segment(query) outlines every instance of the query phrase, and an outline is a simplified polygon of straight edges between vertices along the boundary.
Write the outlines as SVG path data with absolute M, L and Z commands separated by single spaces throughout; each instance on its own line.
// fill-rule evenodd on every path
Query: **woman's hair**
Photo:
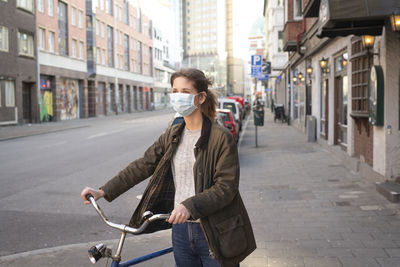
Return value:
M 192 82 L 194 87 L 198 92 L 198 93 L 202 92 L 206 92 L 206 99 L 204 103 L 200 107 L 203 114 L 204 114 L 213 121 L 215 120 L 216 116 L 217 99 L 214 93 L 209 90 L 208 88 L 212 83 L 204 74 L 203 72 L 197 69 L 193 68 L 184 68 L 172 74 L 170 81 L 172 87 L 175 79 L 179 77 L 183 77 L 187 79 Z

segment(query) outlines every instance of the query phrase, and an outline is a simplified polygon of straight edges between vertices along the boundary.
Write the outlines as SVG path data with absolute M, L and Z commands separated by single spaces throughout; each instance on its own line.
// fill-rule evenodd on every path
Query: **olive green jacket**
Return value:
M 203 115 L 203 123 L 200 137 L 195 146 L 194 152 L 196 160 L 193 168 L 195 187 L 195 196 L 189 198 L 181 203 L 188 209 L 193 220 L 199 219 L 212 253 L 222 266 L 233 266 L 247 257 L 256 247 L 254 235 L 248 215 L 238 190 L 240 173 L 237 147 L 233 137 L 227 129 L 211 121 Z M 117 175 L 100 188 L 104 190 L 106 200 L 111 201 L 126 191 L 147 178 L 152 176 L 139 204 L 130 221 L 130 226 L 137 227 L 143 222 L 141 217 L 144 211 L 148 210 L 154 213 L 169 213 L 173 211 L 175 190 L 171 167 L 171 159 L 179 143 L 185 125 L 184 121 L 181 125 L 175 125 L 164 132 L 154 144 L 148 148 L 143 157 L 136 160 L 131 163 Z M 171 227 L 166 222 L 160 221 L 150 226 L 147 232 L 151 232 Z

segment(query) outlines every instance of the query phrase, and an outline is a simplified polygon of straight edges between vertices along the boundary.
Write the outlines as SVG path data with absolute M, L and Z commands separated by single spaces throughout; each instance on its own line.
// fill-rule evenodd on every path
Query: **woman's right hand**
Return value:
M 87 194 L 91 194 L 95 199 L 96 200 L 100 199 L 100 198 L 104 197 L 105 193 L 102 189 L 96 190 L 92 188 L 88 187 L 86 187 L 82 190 L 81 195 L 82 199 L 83 199 L 85 204 L 90 204 L 90 201 L 87 200 L 86 197 Z

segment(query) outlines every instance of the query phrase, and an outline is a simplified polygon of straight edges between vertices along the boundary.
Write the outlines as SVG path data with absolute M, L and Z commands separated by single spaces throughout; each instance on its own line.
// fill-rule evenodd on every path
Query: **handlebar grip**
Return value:
M 85 195 L 85 197 L 89 202 L 90 200 L 90 198 L 93 197 L 93 198 L 95 197 L 91 194 L 89 193 Z

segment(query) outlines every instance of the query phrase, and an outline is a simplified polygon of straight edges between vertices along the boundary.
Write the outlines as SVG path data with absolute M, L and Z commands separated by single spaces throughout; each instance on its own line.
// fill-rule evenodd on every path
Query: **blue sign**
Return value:
M 272 88 L 266 88 L 265 87 L 264 92 L 272 92 Z
M 262 81 L 267 81 L 269 77 L 268 78 L 268 74 L 263 74 L 261 71 L 258 76 L 259 77 L 255 77 L 259 80 Z
M 252 55 L 251 58 L 251 65 L 254 66 L 261 66 L 262 64 L 262 56 L 260 55 Z

